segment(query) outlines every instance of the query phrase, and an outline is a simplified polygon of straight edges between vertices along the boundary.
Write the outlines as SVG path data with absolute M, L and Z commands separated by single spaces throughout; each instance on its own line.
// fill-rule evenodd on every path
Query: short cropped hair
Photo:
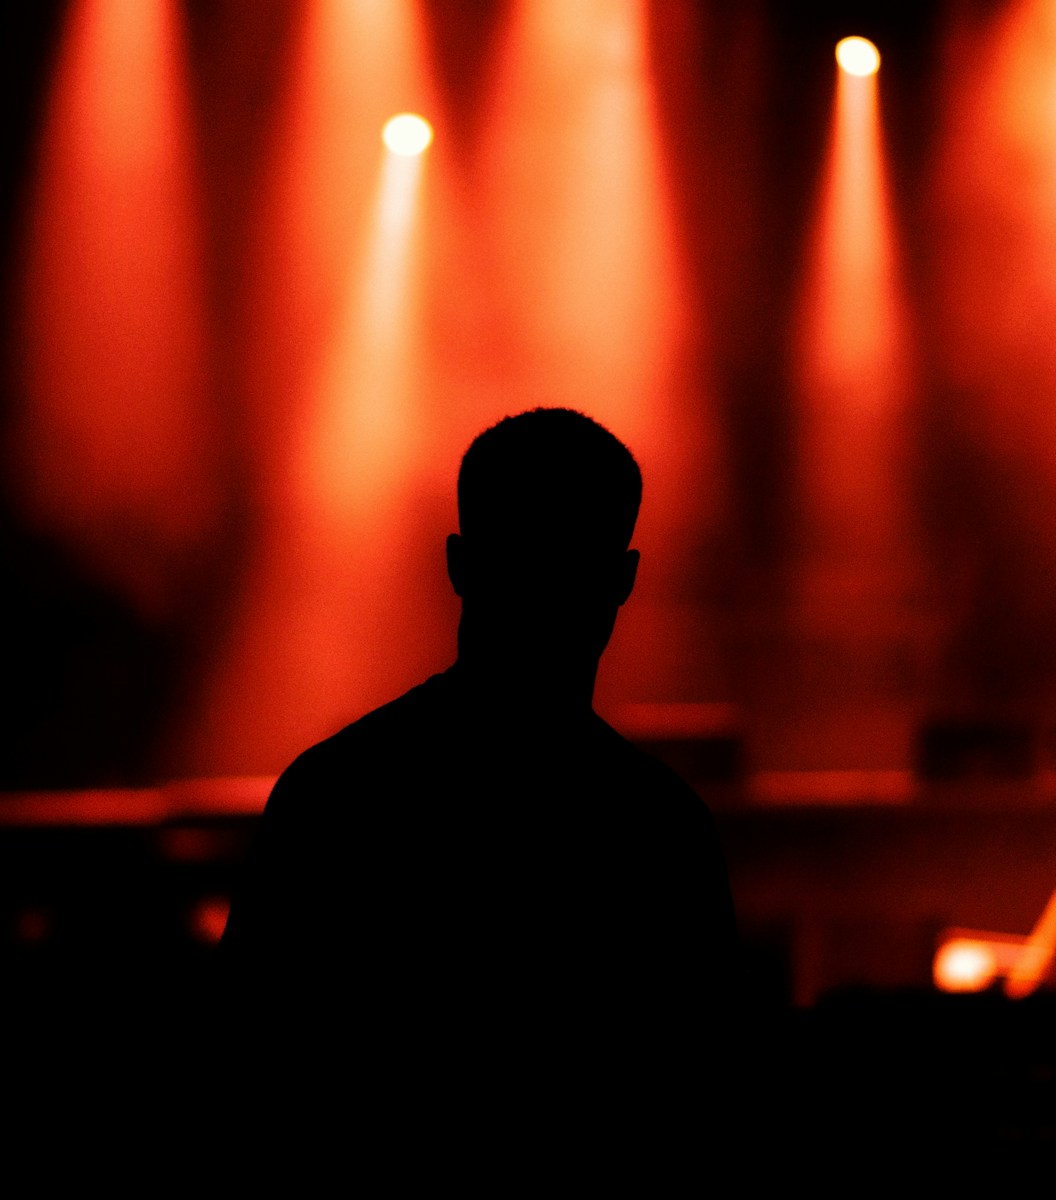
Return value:
M 632 453 L 619 439 L 592 418 L 571 409 L 541 407 L 503 419 L 480 434 L 464 454 L 458 477 L 459 524 L 463 537 L 484 543 L 556 538 L 603 551 L 628 548 L 642 499 L 642 476 Z

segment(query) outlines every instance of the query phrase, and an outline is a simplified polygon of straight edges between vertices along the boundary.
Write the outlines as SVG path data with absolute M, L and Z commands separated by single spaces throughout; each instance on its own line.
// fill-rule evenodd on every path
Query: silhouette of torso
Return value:
M 474 695 L 453 667 L 303 753 L 283 774 L 270 798 L 221 947 L 237 978 L 251 982 L 265 1042 L 301 1046 L 393 1067 L 448 1056 L 465 1066 L 573 1052 L 593 1058 L 663 1048 L 685 1055 L 695 1038 L 711 1041 L 729 989 L 734 953 L 733 916 L 723 860 L 708 809 L 687 785 L 589 711 L 563 721 L 511 713 Z

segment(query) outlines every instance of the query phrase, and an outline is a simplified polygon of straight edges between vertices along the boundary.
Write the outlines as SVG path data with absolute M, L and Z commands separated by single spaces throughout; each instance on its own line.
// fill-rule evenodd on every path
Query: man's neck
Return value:
M 489 650 L 482 646 L 466 647 L 460 638 L 459 656 L 450 672 L 472 697 L 482 703 L 520 712 L 544 721 L 580 718 L 591 715 L 597 664 L 550 664 L 496 648 Z

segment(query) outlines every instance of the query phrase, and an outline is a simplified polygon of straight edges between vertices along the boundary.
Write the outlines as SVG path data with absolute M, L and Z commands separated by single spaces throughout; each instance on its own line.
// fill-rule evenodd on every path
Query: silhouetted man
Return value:
M 455 665 L 305 752 L 282 775 L 271 796 L 222 944 L 228 962 L 255 987 L 251 1007 L 265 1020 L 264 1043 L 323 1046 L 323 1054 L 344 1053 L 389 1080 L 438 1061 L 440 1075 L 482 1073 L 497 1081 L 507 1072 L 582 1061 L 587 1075 L 606 1062 L 614 1074 L 656 1058 L 697 1073 L 718 1039 L 734 957 L 733 914 L 721 852 L 707 807 L 679 777 L 621 737 L 591 710 L 596 671 L 619 610 L 633 589 L 639 554 L 629 546 L 641 498 L 641 473 L 628 449 L 593 420 L 567 409 L 538 409 L 503 420 L 477 437 L 465 455 L 458 478 L 459 532 L 447 540 L 448 575 L 463 604 Z

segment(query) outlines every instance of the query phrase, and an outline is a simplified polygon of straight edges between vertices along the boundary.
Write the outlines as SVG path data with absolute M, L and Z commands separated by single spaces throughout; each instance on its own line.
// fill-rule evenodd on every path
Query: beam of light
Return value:
M 696 353 L 707 342 L 706 316 L 699 298 L 689 299 L 662 153 L 661 133 L 643 0 L 519 0 L 510 7 L 494 53 L 481 151 L 484 228 L 496 262 L 496 305 L 503 318 L 492 353 L 501 359 L 503 379 L 482 422 L 541 403 L 569 405 L 593 416 L 630 444 L 642 463 L 650 491 L 636 536 L 647 566 L 620 621 L 599 682 L 600 705 L 638 698 L 701 699 L 684 679 L 690 605 L 675 611 L 672 597 L 689 590 L 679 579 L 692 553 L 689 546 L 715 508 L 708 405 L 700 399 L 702 367 L 695 365 L 692 400 L 681 377 L 691 340 Z M 610 681 L 619 677 L 623 695 L 610 694 Z
M 1021 954 L 1009 972 L 1004 985 L 1006 995 L 1013 999 L 1021 999 L 1035 991 L 1050 970 L 1056 955 L 1056 890 L 1054 890 L 1036 924 L 1023 946 Z
M 677 327 L 677 271 L 646 59 L 644 6 L 637 0 L 590 0 L 571 6 L 558 0 L 522 0 L 511 10 L 497 55 L 484 153 L 498 239 L 508 282 L 516 334 L 535 364 L 537 394 L 577 392 L 585 409 L 631 436 L 648 421 L 641 396 L 663 371 Z
M 895 636 L 884 623 L 892 602 L 903 603 L 920 570 L 908 499 L 911 489 L 909 442 L 906 415 L 911 389 L 908 324 L 900 287 L 881 134 L 876 75 L 856 75 L 837 70 L 833 122 L 803 290 L 793 370 L 799 410 L 796 613 L 799 634 L 815 639 L 817 694 L 801 693 L 807 716 L 797 723 L 795 737 L 805 756 L 796 766 L 832 765 L 833 730 L 857 759 L 838 764 L 847 767 L 903 766 L 909 760 L 911 728 L 898 706 L 905 698 L 891 695 L 890 649 L 881 640 Z M 888 724 L 878 720 L 878 709 L 896 714 Z
M 173 0 L 80 0 L 69 6 L 45 114 L 34 180 L 28 194 L 20 334 L 24 402 L 12 435 L 14 489 L 31 521 L 63 539 L 79 559 L 154 619 L 168 613 L 186 572 L 186 558 L 206 531 L 213 507 L 213 424 L 207 400 L 200 264 L 180 32 Z
M 947 681 L 953 704 L 962 703 L 965 678 L 1001 675 L 1001 700 L 1046 706 L 1042 721 L 1052 720 L 1056 655 L 1051 601 L 1056 583 L 1056 311 L 1056 9 L 1050 0 L 1012 0 L 989 10 L 952 10 L 940 57 L 942 103 L 927 216 L 934 248 L 932 356 L 949 398 L 936 439 L 938 445 L 968 446 L 970 458 L 949 490 L 959 492 L 950 506 L 962 521 L 946 545 L 936 547 L 936 558 L 964 555 L 963 581 L 952 603 L 965 617 L 950 638 L 962 647 L 959 677 Z
M 379 4 L 363 0 L 322 0 L 309 8 L 274 117 L 273 153 L 263 191 L 248 323 L 252 350 L 245 389 L 253 398 L 253 505 L 259 516 L 241 592 L 227 628 L 220 630 L 205 686 L 181 735 L 184 769 L 209 774 L 279 769 L 300 749 L 439 668 L 433 628 L 420 612 L 418 579 L 425 556 L 412 551 L 420 535 L 411 496 L 425 455 L 427 382 L 420 328 L 425 233 L 444 219 L 426 220 L 426 187 L 443 173 L 443 153 L 404 157 L 383 147 L 379 133 L 393 113 L 443 115 L 423 53 L 424 41 L 415 0 Z
M 384 143 L 393 154 L 410 157 L 416 156 L 424 152 L 432 142 L 433 132 L 431 125 L 423 118 L 417 114 L 403 113 L 390 118 L 384 126 L 382 135 Z
M 872 42 L 864 38 L 853 36 L 842 39 L 836 46 L 836 58 L 841 70 L 856 76 L 866 76 L 874 74 L 880 69 L 880 54 Z
M 838 73 L 834 120 L 805 303 L 798 367 L 801 382 L 828 434 L 824 443 L 826 461 L 809 464 L 824 477 L 836 466 L 832 489 L 843 491 L 843 501 L 855 497 L 857 507 L 873 508 L 876 480 L 869 477 L 869 469 L 849 475 L 864 452 L 879 450 L 880 422 L 901 398 L 905 368 L 904 321 L 898 285 L 880 129 L 875 77 Z
M 400 478 L 408 469 L 406 449 L 416 443 L 413 388 L 416 362 L 416 306 L 418 278 L 415 241 L 423 166 L 422 157 L 391 149 L 379 163 L 377 184 L 356 280 L 350 282 L 347 307 L 331 339 L 316 387 L 319 404 L 318 415 L 308 434 L 300 475 L 314 507 L 338 528 L 367 519 L 398 496 Z

